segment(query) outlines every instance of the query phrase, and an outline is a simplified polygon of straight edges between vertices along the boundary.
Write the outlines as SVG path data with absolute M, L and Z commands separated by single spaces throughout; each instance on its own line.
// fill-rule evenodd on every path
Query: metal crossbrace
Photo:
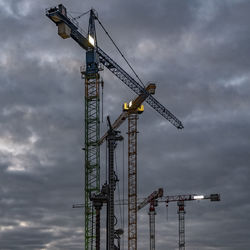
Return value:
M 137 124 L 138 114 L 129 114 L 128 119 L 128 250 L 136 250 L 137 248 Z
M 96 214 L 95 210 L 89 198 L 91 193 L 94 192 L 94 193 L 99 192 L 100 188 L 100 168 L 99 164 L 100 160 L 100 150 L 98 142 L 99 142 L 100 133 L 99 108 L 99 78 L 97 74 L 92 77 L 85 77 L 85 250 L 95 249 L 95 234 L 96 230 L 95 226 Z

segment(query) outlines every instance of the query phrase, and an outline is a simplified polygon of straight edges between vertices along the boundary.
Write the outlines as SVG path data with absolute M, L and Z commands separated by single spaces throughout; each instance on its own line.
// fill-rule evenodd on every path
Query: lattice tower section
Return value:
M 185 250 L 185 212 L 184 205 L 185 207 L 184 201 L 178 201 L 178 207 L 179 223 L 179 250 Z
M 100 123 L 99 114 L 100 104 L 99 91 L 100 81 L 99 72 L 94 74 L 85 74 L 85 250 L 90 250 L 96 249 L 95 243 L 96 241 L 96 227 L 95 223 L 96 219 L 96 213 L 93 207 L 92 203 L 89 198 L 91 193 L 100 193 L 100 148 L 98 143 L 100 136 Z
M 128 250 L 136 250 L 137 248 L 137 126 L 138 114 L 129 114 L 128 119 Z
M 155 250 L 155 217 L 156 213 L 155 211 L 151 211 L 147 214 L 149 214 L 149 223 L 150 227 L 149 225 L 150 231 L 150 250 Z

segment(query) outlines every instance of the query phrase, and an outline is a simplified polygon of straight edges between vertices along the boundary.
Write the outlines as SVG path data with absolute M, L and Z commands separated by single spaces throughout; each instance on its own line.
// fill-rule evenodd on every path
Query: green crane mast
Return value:
M 92 193 L 100 193 L 100 147 L 99 143 L 100 135 L 100 96 L 99 92 L 101 80 L 100 81 L 99 66 L 99 58 L 96 51 L 97 45 L 95 27 L 95 21 L 97 14 L 94 9 L 90 10 L 89 24 L 88 29 L 88 40 L 84 38 L 82 39 L 78 39 L 79 32 L 78 31 L 78 22 L 68 14 L 66 8 L 61 4 L 57 7 L 51 8 L 46 10 L 46 14 L 58 27 L 58 34 L 64 39 L 71 37 L 79 42 L 86 51 L 86 66 L 81 68 L 82 79 L 85 79 L 85 148 L 84 146 L 85 154 L 85 222 L 85 250 L 95 249 L 96 228 L 96 213 L 94 208 L 90 199 Z
M 98 56 L 96 52 L 96 45 L 95 20 L 95 14 L 93 9 L 91 9 L 90 12 L 88 35 L 94 46 L 95 47 L 89 47 L 86 53 L 86 68 L 81 72 L 82 76 L 85 80 L 85 249 L 93 249 L 93 245 L 95 244 L 96 231 L 96 227 L 95 220 L 96 213 L 90 200 L 91 193 L 100 193 L 100 148 L 99 144 L 100 132 L 100 120 L 99 116 L 100 112 L 100 97 L 99 92 L 100 84 L 100 80 Z

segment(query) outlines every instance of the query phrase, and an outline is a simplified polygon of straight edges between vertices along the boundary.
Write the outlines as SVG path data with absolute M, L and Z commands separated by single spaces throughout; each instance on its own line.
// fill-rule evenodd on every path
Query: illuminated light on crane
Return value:
M 166 201 L 166 206 L 168 206 L 168 203 L 171 202 L 177 202 L 178 209 L 177 214 L 178 212 L 179 222 L 179 250 L 185 250 L 185 212 L 186 214 L 185 207 L 185 203 L 186 201 L 201 200 L 208 199 L 212 202 L 216 201 L 220 201 L 220 194 L 200 195 L 193 194 L 189 195 L 183 195 L 169 196 L 163 197 L 164 201 L 165 203 Z
M 90 35 L 88 35 L 88 40 L 91 45 L 95 46 L 95 39 Z
M 155 207 L 158 206 L 158 202 L 165 202 L 167 207 L 169 202 L 177 202 L 178 209 L 179 225 L 179 250 L 185 250 L 185 212 L 186 214 L 185 207 L 185 201 L 189 201 L 198 200 L 208 199 L 213 202 L 214 201 L 220 201 L 220 195 L 218 194 L 202 195 L 197 195 L 193 194 L 189 195 L 163 196 L 163 189 L 161 188 L 157 191 L 155 191 L 141 202 L 138 206 L 137 209 L 139 210 L 144 207 L 148 204 L 150 204 L 149 210 L 150 232 L 150 250 L 154 250 L 155 248 L 155 216 L 156 214 Z
M 192 199 L 199 200 L 200 200 L 204 199 L 204 195 L 196 195 L 192 197 L 194 198 Z
M 123 111 L 129 111 L 129 109 L 130 109 L 132 105 L 129 106 L 128 103 L 124 103 L 123 107 Z M 141 105 L 135 110 L 139 113 L 137 114 L 141 114 L 144 110 L 144 105 Z

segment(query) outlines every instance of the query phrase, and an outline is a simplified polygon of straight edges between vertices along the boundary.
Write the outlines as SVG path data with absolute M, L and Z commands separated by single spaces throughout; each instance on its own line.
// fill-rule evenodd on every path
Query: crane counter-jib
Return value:
M 93 46 L 88 40 L 79 30 L 78 22 L 73 18 L 68 15 L 66 8 L 62 5 L 57 6 L 59 7 L 55 7 L 48 9 L 46 9 L 46 16 L 52 20 L 58 27 L 58 35 L 62 37 L 64 39 L 72 37 L 84 50 L 88 50 L 88 48 L 93 48 Z

